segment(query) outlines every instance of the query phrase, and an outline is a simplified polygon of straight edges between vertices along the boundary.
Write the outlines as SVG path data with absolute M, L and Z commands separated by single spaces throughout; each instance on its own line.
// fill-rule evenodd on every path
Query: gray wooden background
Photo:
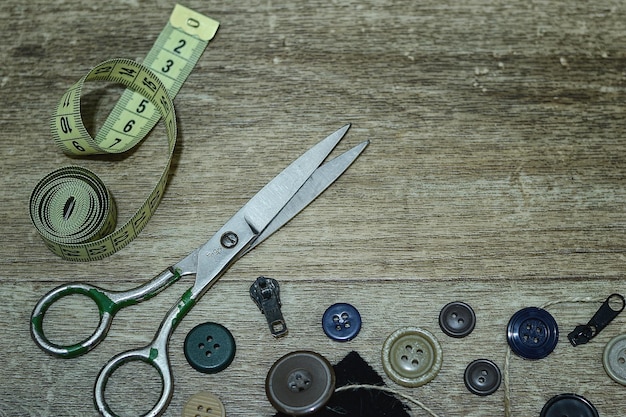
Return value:
M 349 121 L 353 124 L 339 152 L 368 138 L 372 144 L 347 173 L 296 219 L 233 266 L 184 320 L 170 342 L 176 390 L 166 416 L 179 416 L 188 397 L 203 389 L 220 396 L 230 416 L 270 416 L 273 412 L 262 387 L 268 369 L 279 356 L 296 349 L 313 349 L 335 363 L 352 350 L 358 351 L 386 381 L 388 387 L 420 400 L 440 416 L 504 416 L 504 387 L 485 399 L 470 394 L 461 381 L 466 364 L 479 357 L 490 358 L 503 368 L 507 347 L 505 329 L 510 316 L 521 308 L 559 302 L 549 308 L 561 327 L 561 340 L 551 356 L 538 362 L 511 358 L 511 416 L 537 416 L 548 398 L 567 391 L 583 395 L 595 404 L 602 417 L 623 417 L 626 404 L 625 388 L 608 378 L 601 364 L 602 350 L 611 338 L 626 331 L 626 318 L 621 316 L 588 345 L 573 348 L 564 337 L 577 324 L 586 322 L 600 305 L 596 302 L 566 302 L 573 299 L 604 300 L 611 292 L 625 293 L 625 156 L 626 4 L 619 1 L 354 1 L 189 0 L 185 5 L 221 22 L 220 29 L 175 100 L 180 128 L 169 184 L 159 210 L 139 237 L 123 250 L 104 260 L 77 264 L 61 260 L 47 250 L 30 223 L 28 197 L 39 179 L 57 167 L 75 163 L 97 171 L 114 193 L 122 219 L 128 218 L 144 199 L 167 158 L 164 128 L 160 125 L 138 149 L 120 158 L 69 159 L 55 148 L 47 121 L 61 94 L 95 64 L 112 57 L 143 59 L 175 6 L 172 1 L 4 0 L 0 6 L 0 233 L 0 416 L 93 416 L 92 385 L 101 366 L 116 353 L 148 343 L 166 310 L 192 281 L 180 282 L 155 299 L 120 312 L 105 342 L 85 356 L 68 361 L 49 357 L 35 346 L 29 335 L 29 315 L 40 296 L 65 281 L 82 280 L 112 289 L 127 289 L 141 284 L 200 245 L 274 175 L 313 144 Z M 444 350 L 444 366 L 435 380 L 421 388 L 402 388 L 385 377 L 379 353 L 386 335 L 407 324 L 428 328 L 439 338 Z M 181 347 L 187 331 L 203 321 L 216 321 L 228 327 L 238 341 L 233 365 L 218 375 L 201 375 L 187 364 Z M 136 416 L 155 400 L 158 385 L 152 368 L 137 364 L 120 369 L 108 393 L 115 408 Z M 281 283 L 284 314 L 291 332 L 285 339 L 273 340 L 260 313 L 248 295 L 248 287 L 259 274 L 274 277 Z M 92 304 L 72 297 L 51 311 L 46 322 L 57 341 L 70 342 L 88 334 L 98 321 Z M 321 332 L 321 315 L 332 302 L 349 302 L 360 310 L 364 324 L 358 338 L 344 345 L 331 341 Z M 475 331 L 464 340 L 446 337 L 436 323 L 440 308 L 454 299 L 472 304 L 479 319 Z M 99 123 L 121 89 L 100 84 L 94 96 Z M 414 416 L 429 415 L 413 406 Z

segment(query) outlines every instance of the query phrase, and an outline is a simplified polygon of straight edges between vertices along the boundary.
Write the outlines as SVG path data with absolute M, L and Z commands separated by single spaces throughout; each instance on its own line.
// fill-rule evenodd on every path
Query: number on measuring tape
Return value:
M 178 41 L 180 42 L 176 48 L 174 48 L 174 52 L 179 53 L 180 55 L 182 47 L 186 45 L 186 41 L 184 39 L 182 39 Z
M 60 119 L 60 127 L 63 133 L 68 134 L 72 132 L 72 129 L 70 125 L 69 118 L 68 116 L 62 116 Z
M 176 141 L 176 118 L 172 101 L 219 27 L 219 23 L 190 9 L 176 5 L 168 22 L 142 64 L 126 59 L 111 59 L 97 65 L 64 93 L 51 120 L 51 128 L 56 144 L 68 155 L 85 155 L 103 153 L 120 153 L 133 148 L 152 130 L 161 117 L 164 121 L 168 142 L 168 159 L 157 183 L 137 212 L 121 227 L 115 231 L 115 209 L 108 191 L 104 191 L 104 185 L 95 187 L 96 199 L 114 211 L 103 215 L 103 221 L 83 240 L 76 240 L 63 234 L 57 227 L 55 216 L 59 215 L 50 204 L 50 198 L 45 197 L 61 191 L 58 198 L 64 203 L 64 187 L 53 187 L 45 181 L 59 181 L 60 176 L 64 175 L 63 186 L 75 187 L 76 176 L 92 184 L 97 180 L 94 174 L 79 167 L 66 167 L 49 174 L 37 186 L 31 196 L 31 219 L 49 249 L 59 256 L 72 261 L 85 261 L 104 258 L 127 245 L 143 229 L 158 206 L 163 194 Z M 91 81 L 107 81 L 121 83 L 126 89 L 95 136 L 91 136 L 84 125 L 80 112 L 80 100 L 83 83 Z M 83 204 L 93 204 L 92 196 L 86 198 L 85 203 L 72 197 L 72 207 Z M 72 221 L 77 209 L 64 213 Z

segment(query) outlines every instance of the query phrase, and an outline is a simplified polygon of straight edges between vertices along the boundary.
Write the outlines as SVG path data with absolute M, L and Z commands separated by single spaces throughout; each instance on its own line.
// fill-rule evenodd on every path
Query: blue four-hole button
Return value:
M 522 357 L 528 359 L 540 359 L 546 357 L 553 351 L 557 344 L 558 340 L 558 327 L 556 321 L 550 313 L 543 309 L 532 307 L 527 307 L 516 312 L 511 318 L 508 324 L 507 331 L 507 340 L 513 352 Z
M 337 303 L 330 306 L 325 312 L 322 319 L 322 326 L 325 333 L 328 337 L 334 340 L 343 342 L 351 340 L 359 333 L 361 326 L 361 317 L 357 309 L 353 306 L 347 303 Z

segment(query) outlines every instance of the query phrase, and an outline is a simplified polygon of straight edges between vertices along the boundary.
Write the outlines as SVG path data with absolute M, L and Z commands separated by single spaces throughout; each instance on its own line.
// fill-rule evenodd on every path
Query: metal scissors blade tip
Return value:
M 345 135 L 351 124 L 347 124 L 316 144 L 293 162 L 260 190 L 257 194 L 248 201 L 243 209 L 246 220 L 252 228 L 259 232 L 263 231 L 322 163 Z
M 287 223 L 313 201 L 342 175 L 348 168 L 360 155 L 369 144 L 369 139 L 355 146 L 349 150 L 322 165 L 317 169 L 313 173 L 305 183 L 264 230 L 260 234 L 246 251 L 246 253 L 262 242 Z

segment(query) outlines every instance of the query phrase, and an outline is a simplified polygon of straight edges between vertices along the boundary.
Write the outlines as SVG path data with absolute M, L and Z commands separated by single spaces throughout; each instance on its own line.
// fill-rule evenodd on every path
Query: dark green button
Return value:
M 220 324 L 211 322 L 206 322 L 195 327 L 187 334 L 184 344 L 184 350 L 185 356 L 189 364 L 195 369 L 200 372 L 207 373 L 216 373 L 221 371 L 228 367 L 233 360 L 235 355 L 236 347 L 234 338 L 229 330 Z

